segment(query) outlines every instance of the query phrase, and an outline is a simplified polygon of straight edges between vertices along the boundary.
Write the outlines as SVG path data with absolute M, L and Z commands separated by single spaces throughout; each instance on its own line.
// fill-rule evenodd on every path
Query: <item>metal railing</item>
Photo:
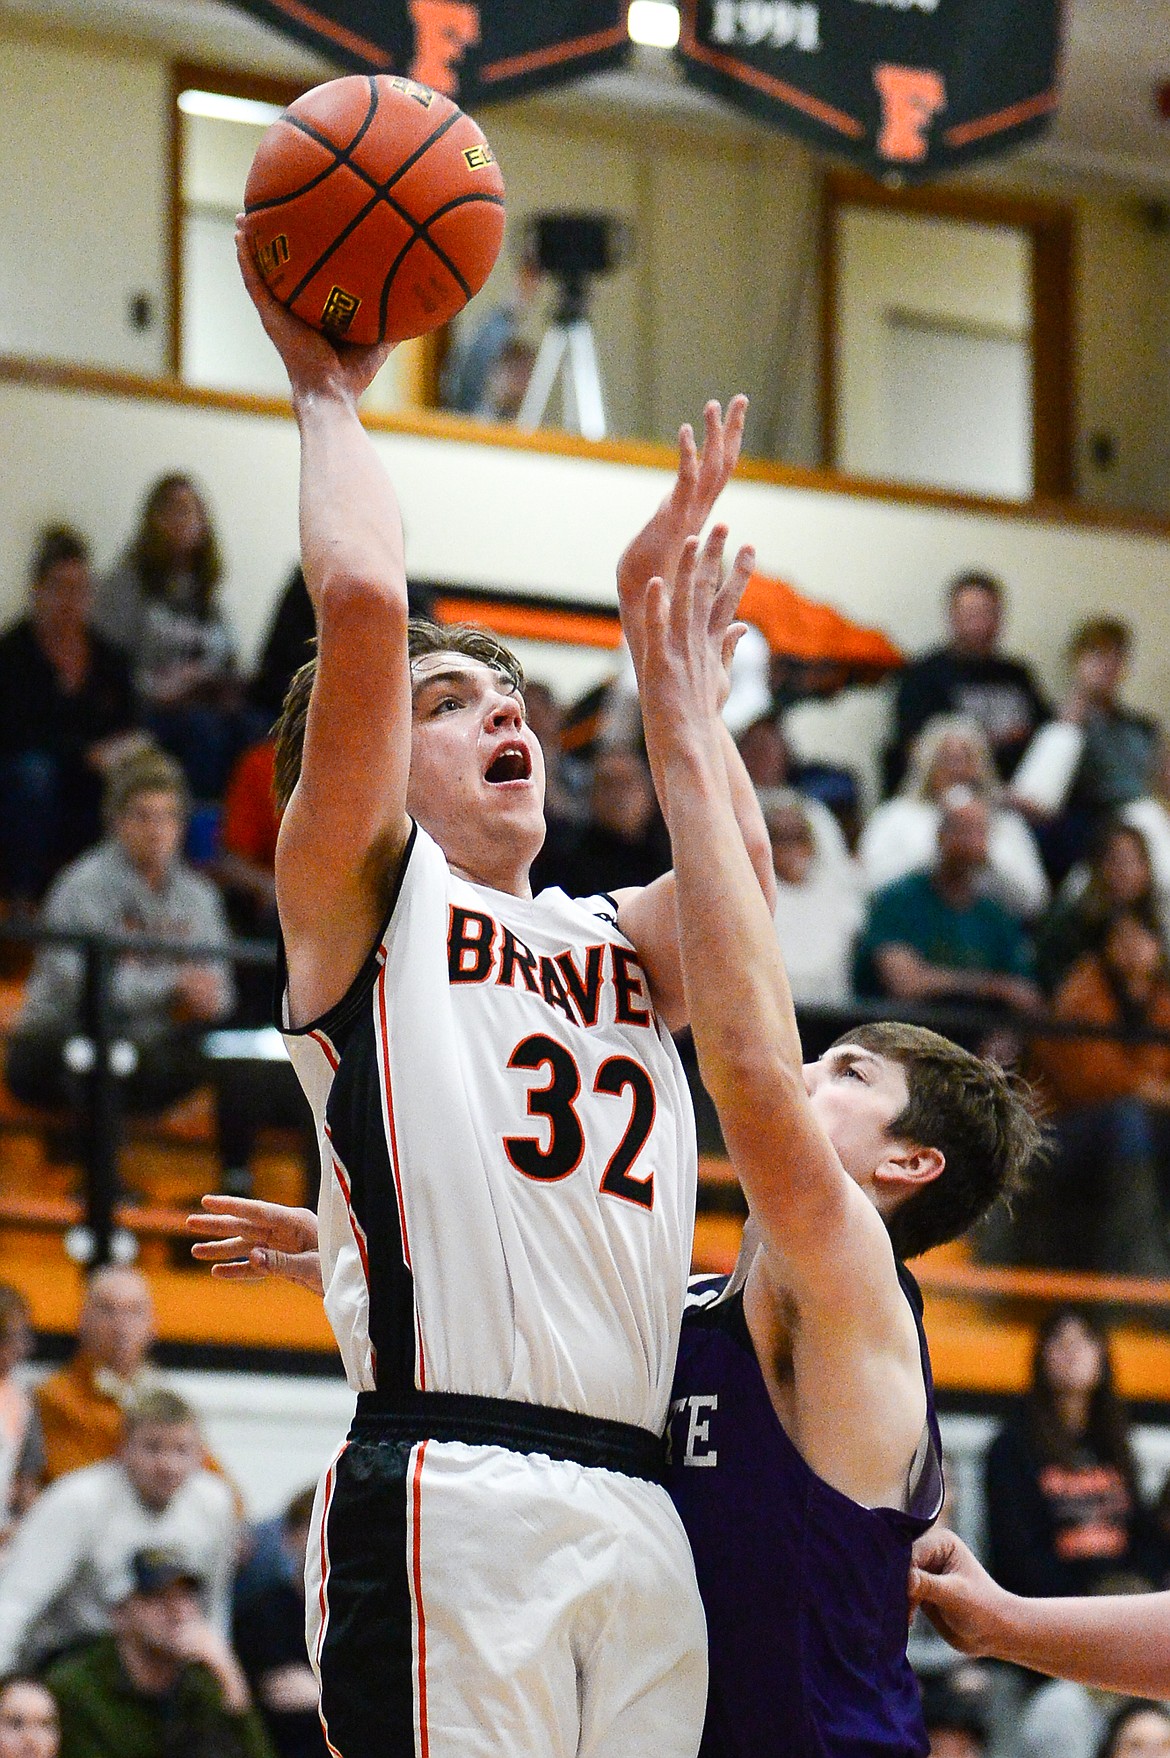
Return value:
M 116 960 L 123 955 L 162 957 L 172 961 L 207 962 L 276 969 L 277 949 L 273 941 L 248 939 L 209 944 L 148 938 L 137 934 L 68 931 L 0 922 L 0 945 L 64 946 L 80 953 L 83 970 L 82 996 L 78 1029 L 70 1041 L 71 1062 L 79 1081 L 78 1129 L 82 1175 L 83 1256 L 90 1265 L 109 1262 L 115 1244 L 123 1118 L 120 1090 L 127 1071 L 124 1048 L 113 1004 L 113 979 Z M 1078 1038 L 1170 1045 L 1170 1032 L 1147 1029 L 1123 1029 L 967 1004 L 917 1004 L 905 1001 L 854 999 L 844 1006 L 803 1005 L 797 1011 L 802 1031 L 824 1042 L 863 1022 L 896 1020 L 923 1025 L 969 1044 L 1007 1025 L 1022 1038 Z
M 124 933 L 85 933 L 0 923 L 0 942 L 39 946 L 56 944 L 79 952 L 82 962 L 81 1006 L 77 1032 L 70 1038 L 71 1063 L 78 1077 L 80 1096 L 78 1123 L 83 1177 L 82 1202 L 84 1235 L 80 1241 L 80 1254 L 91 1267 L 110 1262 L 116 1240 L 115 1214 L 119 1189 L 119 1156 L 123 1119 L 119 1085 L 128 1071 L 124 1037 L 118 1030 L 113 1004 L 113 975 L 117 958 L 130 952 L 137 958 L 157 956 L 176 962 L 215 962 L 266 967 L 275 972 L 278 949 L 273 941 L 240 939 L 212 944 L 155 939 Z

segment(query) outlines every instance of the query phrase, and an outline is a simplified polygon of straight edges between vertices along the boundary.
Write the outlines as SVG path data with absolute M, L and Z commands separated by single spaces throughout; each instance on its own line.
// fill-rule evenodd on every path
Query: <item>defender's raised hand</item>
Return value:
M 276 300 L 258 270 L 241 216 L 237 220 L 235 240 L 241 274 L 264 328 L 286 367 L 294 398 L 320 390 L 345 394 L 356 402 L 388 358 L 394 344 L 386 343 L 363 346 L 333 340 L 294 315 Z
M 187 1231 L 209 1236 L 191 1247 L 192 1257 L 211 1265 L 211 1275 L 224 1280 L 255 1282 L 273 1278 L 289 1280 L 319 1295 L 323 1292 L 318 1245 L 318 1222 L 314 1211 L 250 1199 L 210 1193 L 201 1199 L 203 1212 L 186 1217 Z
M 750 545 L 740 549 L 730 570 L 724 572 L 723 559 L 728 527 L 716 524 L 703 544 L 694 535 L 685 539 L 673 577 L 652 577 L 645 593 L 645 676 L 643 686 L 643 711 L 648 744 L 659 757 L 674 744 L 703 735 L 720 737 L 720 713 L 726 697 L 728 655 L 740 631 L 731 619 L 756 561 Z
M 623 626 L 636 667 L 640 672 L 642 657 L 641 631 L 644 593 L 652 577 L 669 578 L 675 574 L 686 538 L 699 535 L 718 498 L 733 473 L 740 454 L 748 400 L 741 393 L 732 398 L 725 417 L 718 401 L 710 400 L 705 407 L 703 449 L 699 452 L 692 427 L 686 423 L 679 432 L 679 463 L 674 486 L 647 523 L 626 548 L 618 562 L 617 583 Z

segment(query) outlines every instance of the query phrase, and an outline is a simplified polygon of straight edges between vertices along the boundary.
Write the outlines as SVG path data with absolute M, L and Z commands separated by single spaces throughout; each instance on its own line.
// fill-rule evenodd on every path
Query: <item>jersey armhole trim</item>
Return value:
M 382 965 L 381 948 L 399 900 L 409 864 L 417 841 L 418 823 L 412 820 L 410 833 L 394 881 L 390 899 L 376 937 L 367 956 L 345 995 L 329 1009 L 300 1027 L 287 1026 L 280 1016 L 276 1022 L 283 1035 L 289 1037 L 304 1037 L 320 1031 L 331 1036 L 350 1022 L 363 1005 L 373 986 Z M 288 988 L 288 974 L 283 935 L 278 933 L 278 1014 L 282 1014 Z

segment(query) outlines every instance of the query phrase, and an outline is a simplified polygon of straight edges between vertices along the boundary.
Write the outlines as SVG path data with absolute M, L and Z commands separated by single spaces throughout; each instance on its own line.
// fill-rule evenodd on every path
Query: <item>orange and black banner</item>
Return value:
M 620 62 L 629 50 L 626 16 L 629 0 L 231 0 L 235 4 L 326 55 L 349 71 L 404 74 L 449 96 L 467 107 L 564 81 Z
M 1051 118 L 1058 104 L 1062 0 L 681 0 L 682 29 L 679 48 L 690 80 L 755 115 L 879 177 L 921 180 L 1039 133 Z

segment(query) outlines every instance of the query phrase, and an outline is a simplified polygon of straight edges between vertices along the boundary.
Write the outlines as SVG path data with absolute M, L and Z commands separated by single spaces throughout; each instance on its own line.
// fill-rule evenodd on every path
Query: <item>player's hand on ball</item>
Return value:
M 225 1280 L 255 1282 L 273 1278 L 289 1280 L 318 1294 L 323 1292 L 318 1245 L 317 1217 L 312 1210 L 219 1194 L 207 1194 L 201 1200 L 202 1212 L 186 1217 L 187 1231 L 207 1236 L 191 1247 L 192 1257 L 211 1265 L 212 1275 Z
M 286 367 L 294 397 L 314 391 L 340 391 L 355 401 L 369 385 L 392 351 L 392 342 L 361 345 L 335 341 L 288 311 L 270 292 L 253 259 L 252 251 L 243 223 L 243 216 L 237 217 L 236 248 L 241 274 L 264 328 Z

